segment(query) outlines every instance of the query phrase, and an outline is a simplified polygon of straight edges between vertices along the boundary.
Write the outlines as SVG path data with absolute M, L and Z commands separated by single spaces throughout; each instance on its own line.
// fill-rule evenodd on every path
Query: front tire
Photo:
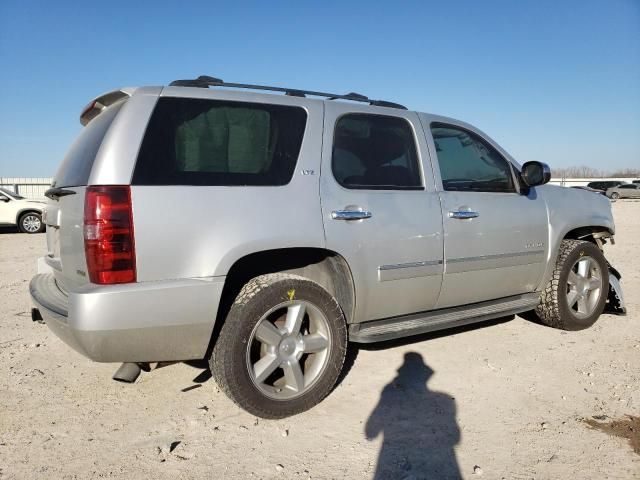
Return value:
M 45 228 L 44 224 L 42 220 L 41 214 L 34 212 L 28 212 L 20 216 L 18 224 L 19 230 L 23 233 L 33 234 L 37 233 L 41 233 Z
M 237 405 L 256 416 L 273 419 L 287 417 L 310 409 L 322 400 L 334 387 L 343 366 L 347 344 L 346 323 L 342 310 L 334 298 L 317 283 L 296 275 L 279 273 L 259 276 L 248 282 L 242 289 L 231 308 L 214 347 L 209 363 L 213 376 L 220 387 Z
M 615 192 L 611 193 L 610 197 L 612 200 L 616 200 L 620 198 L 620 194 L 618 192 Z
M 599 248 L 591 242 L 576 240 L 562 240 L 553 276 L 541 294 L 541 302 L 535 311 L 538 317 L 543 323 L 552 327 L 567 330 L 581 330 L 589 327 L 594 324 L 603 312 L 607 298 L 609 286 L 608 266 L 605 257 Z

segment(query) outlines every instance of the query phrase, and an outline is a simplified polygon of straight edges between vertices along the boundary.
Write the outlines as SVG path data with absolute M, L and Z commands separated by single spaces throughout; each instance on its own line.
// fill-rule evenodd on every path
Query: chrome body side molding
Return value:
M 458 273 L 470 271 L 490 269 L 530 264 L 544 262 L 545 250 L 533 250 L 529 251 L 478 256 L 446 259 L 446 273 Z
M 378 281 L 382 282 L 387 281 L 412 278 L 424 276 L 438 275 L 442 274 L 442 270 L 443 260 L 434 260 L 432 261 L 428 261 L 412 262 L 399 264 L 383 265 L 378 267 Z

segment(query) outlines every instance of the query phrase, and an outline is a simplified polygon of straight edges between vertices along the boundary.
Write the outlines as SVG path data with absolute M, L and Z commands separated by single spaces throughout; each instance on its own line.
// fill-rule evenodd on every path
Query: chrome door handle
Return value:
M 331 218 L 335 220 L 358 220 L 370 218 L 372 217 L 372 213 L 370 211 L 362 210 L 337 210 L 331 212 Z
M 479 217 L 479 213 L 474 211 L 464 210 L 458 210 L 456 211 L 451 211 L 449 212 L 449 216 L 450 218 L 461 219 L 469 219 Z

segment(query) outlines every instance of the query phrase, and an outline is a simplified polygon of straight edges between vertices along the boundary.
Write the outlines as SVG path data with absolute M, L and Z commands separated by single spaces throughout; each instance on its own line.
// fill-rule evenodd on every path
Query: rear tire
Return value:
M 616 200 L 620 198 L 620 194 L 616 192 L 612 192 L 614 193 L 611 193 L 610 197 L 612 200 Z
M 19 232 L 31 234 L 40 233 L 46 229 L 42 220 L 41 214 L 34 212 L 27 212 L 20 216 L 18 224 Z
M 231 308 L 214 347 L 209 363 L 216 382 L 232 401 L 253 415 L 268 419 L 284 418 L 310 409 L 330 393 L 340 375 L 346 354 L 347 338 L 345 317 L 336 300 L 317 283 L 296 275 L 279 273 L 259 276 L 249 281 L 242 289 Z
M 541 294 L 541 302 L 535 311 L 541 322 L 549 326 L 565 330 L 581 330 L 589 327 L 594 324 L 602 313 L 607 299 L 609 284 L 608 267 L 605 257 L 599 248 L 590 242 L 577 240 L 562 240 L 555 268 L 551 279 Z

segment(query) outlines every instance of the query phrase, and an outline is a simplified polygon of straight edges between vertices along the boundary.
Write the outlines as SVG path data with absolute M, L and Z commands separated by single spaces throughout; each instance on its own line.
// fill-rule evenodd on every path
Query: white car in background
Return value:
M 42 218 L 45 206 L 45 202 L 33 200 L 29 200 L 5 188 L 0 188 L 0 226 L 11 225 L 16 225 L 21 232 L 30 234 L 43 232 L 45 228 Z

